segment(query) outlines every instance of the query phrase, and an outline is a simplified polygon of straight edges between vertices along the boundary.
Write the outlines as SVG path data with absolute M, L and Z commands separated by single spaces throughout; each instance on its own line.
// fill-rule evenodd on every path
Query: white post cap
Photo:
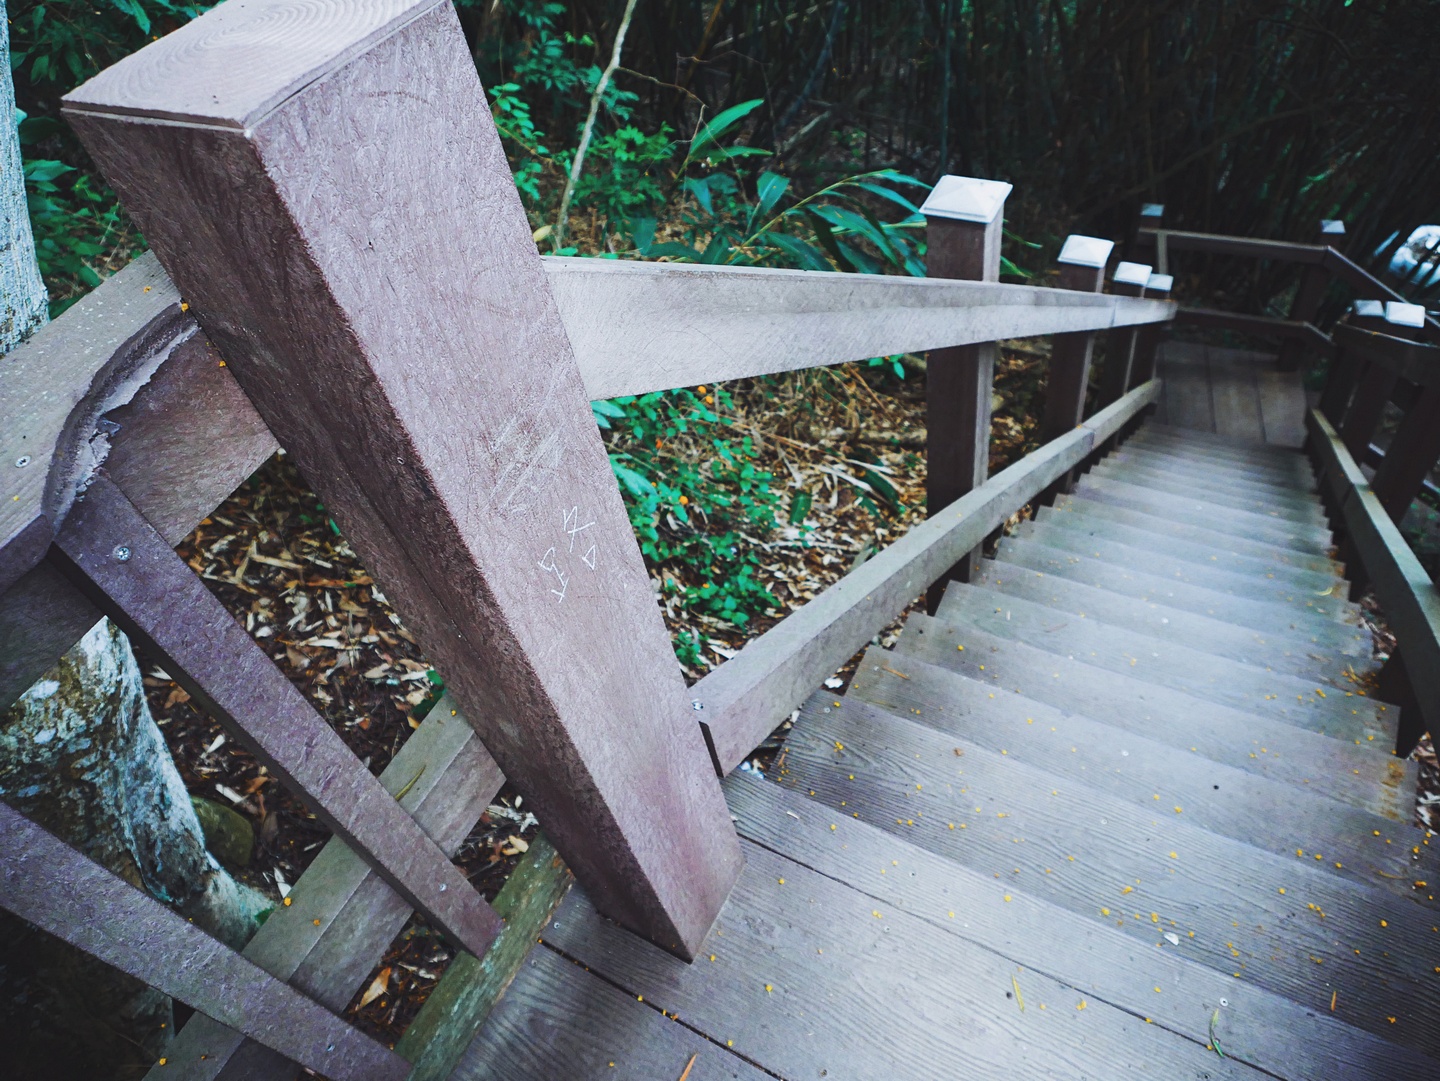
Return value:
M 1173 276 L 1168 274 L 1162 274 L 1151 272 L 1145 284 L 1146 292 L 1158 292 L 1169 293 L 1173 284 Z
M 1419 328 L 1425 326 L 1425 310 L 1422 305 L 1395 301 L 1388 301 L 1385 306 L 1385 321 L 1390 324 L 1412 328 Z
M 1014 187 L 1006 182 L 951 175 L 941 177 L 929 194 L 920 208 L 921 215 L 987 224 L 995 220 L 1002 212 L 1005 199 Z
M 1165 208 L 1164 204 L 1152 203 L 1143 203 L 1140 209 L 1140 216 L 1143 218 L 1162 218 L 1164 213 Z
M 1339 219 L 1322 219 L 1321 224 L 1321 233 L 1327 235 L 1343 235 L 1346 233 L 1345 222 Z
M 1385 306 L 1383 302 L 1376 300 L 1355 300 L 1353 304 L 1353 311 L 1358 317 L 1379 318 L 1385 318 Z
M 1105 266 L 1114 248 L 1114 242 L 1101 238 L 1072 234 L 1066 239 L 1058 257 L 1060 263 L 1085 267 L 1100 268 Z
M 1132 262 L 1121 262 L 1116 267 L 1113 276 L 1113 281 L 1120 284 L 1133 285 L 1144 287 L 1148 281 L 1153 269 L 1150 265 L 1141 264 Z

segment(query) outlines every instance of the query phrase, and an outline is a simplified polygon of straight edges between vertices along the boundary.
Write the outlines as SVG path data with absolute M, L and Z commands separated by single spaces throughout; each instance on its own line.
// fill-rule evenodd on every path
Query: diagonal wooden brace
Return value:
M 741 852 L 553 297 L 455 11 L 442 0 L 250 0 L 218 7 L 97 76 L 67 97 L 67 115 L 249 397 L 405 618 L 490 751 L 535 811 L 560 853 L 602 912 L 684 957 L 693 957 L 740 871 Z
M 98 478 L 71 512 L 51 551 L 56 564 L 104 613 L 161 660 L 169 673 L 227 730 L 314 809 L 318 817 L 396 891 L 458 945 L 481 957 L 502 928 L 500 919 L 443 852 L 373 776 L 198 577 L 107 478 Z

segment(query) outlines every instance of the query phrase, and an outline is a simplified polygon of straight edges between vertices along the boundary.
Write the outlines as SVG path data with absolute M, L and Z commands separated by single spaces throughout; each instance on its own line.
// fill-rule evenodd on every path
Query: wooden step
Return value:
M 1030 643 L 1050 653 L 1081 659 L 1095 667 L 1175 689 L 1240 710 L 1329 734 L 1366 742 L 1371 735 L 1384 744 L 1394 739 L 1398 709 L 1348 693 L 1341 665 L 1330 680 L 1309 680 L 1218 657 L 1195 648 L 1164 642 L 1144 634 L 1059 614 L 1040 605 L 951 581 L 936 615 L 945 621 Z
M 1119 447 L 1121 451 L 1136 449 L 1155 454 L 1178 457 L 1197 463 L 1208 463 L 1217 468 L 1267 473 L 1294 479 L 1298 483 L 1314 486 L 1314 470 L 1307 458 L 1299 452 L 1286 450 L 1269 454 L 1258 454 L 1228 446 L 1210 445 L 1153 432 L 1147 428 L 1142 429 Z
M 1339 606 L 1333 597 L 1308 599 L 1299 611 L 1292 605 L 1251 599 L 1105 563 L 1098 559 L 1051 547 L 1015 534 L 1001 539 L 998 558 L 1030 570 L 1061 577 L 1144 600 L 1150 600 L 1204 615 L 1217 616 L 1223 611 L 1225 619 L 1260 630 L 1299 633 L 1318 646 L 1348 654 L 1365 655 L 1371 644 L 1369 632 L 1358 625 L 1358 606 L 1351 606 L 1356 623 L 1336 621 L 1333 614 Z
M 1328 532 L 1329 522 L 1317 498 L 1302 494 L 1284 497 L 1244 488 L 1237 484 L 1198 484 L 1171 472 L 1137 468 L 1132 465 L 1111 465 L 1101 461 L 1087 476 L 1095 481 L 1111 481 L 1185 499 L 1197 499 L 1207 505 L 1212 505 L 1298 525 L 1312 525 Z
M 1176 935 L 1186 956 L 1325 1013 L 1333 993 L 1353 1005 L 1347 1019 L 1371 1032 L 1433 1055 L 1440 1051 L 1440 979 L 1440 932 L 1431 931 L 1438 918 L 1419 906 L 1318 870 L 1295 857 L 1279 857 L 1190 824 L 1180 804 L 1160 810 L 1145 809 L 998 754 L 974 747 L 957 756 L 955 738 L 859 703 L 817 708 L 804 708 L 787 742 L 786 771 L 777 780 L 832 807 L 983 874 L 991 874 L 999 888 L 1025 891 L 1097 921 L 1106 920 L 1152 949 L 1163 932 Z M 884 871 L 903 875 L 898 861 Z
M 1343 565 L 1326 555 L 1312 554 L 1276 545 L 1252 536 L 1221 531 L 1207 527 L 1180 523 L 1143 511 L 1130 509 L 1091 494 L 1083 493 L 1060 496 L 1047 514 L 1061 520 L 1066 513 L 1081 514 L 1103 522 L 1121 524 L 1153 535 L 1144 539 L 1134 534 L 1126 534 L 1154 547 L 1172 550 L 1174 540 L 1186 542 L 1186 550 L 1205 562 L 1218 562 L 1220 554 L 1243 556 L 1259 561 L 1251 565 L 1258 573 L 1269 573 L 1276 563 L 1286 568 L 1315 572 L 1331 582 L 1343 576 Z
M 1421 829 L 1327 797 L 1322 786 L 1295 786 L 1219 763 L 1153 739 L 1140 736 L 924 662 L 911 655 L 900 657 L 872 646 L 852 679 L 845 701 L 859 700 L 988 750 L 1106 792 L 1141 807 L 1182 805 L 1193 824 L 1279 855 L 1312 862 L 1319 869 L 1410 900 L 1428 903 L 1428 889 L 1415 889 L 1414 881 L 1440 881 L 1440 870 Z M 1410 849 L 1417 845 L 1425 858 L 1412 862 Z
M 1108 477 L 1170 492 L 1175 492 L 1263 514 L 1273 509 L 1282 511 L 1292 520 L 1329 526 L 1317 495 L 1292 486 L 1283 487 L 1251 483 L 1236 477 L 1218 477 L 1212 474 L 1194 476 L 1162 459 L 1157 464 L 1139 464 L 1133 460 L 1121 460 L 1112 455 L 1097 463 L 1091 474 L 1098 477 Z
M 1131 439 L 1160 441 L 1208 453 L 1232 455 L 1245 460 L 1280 462 L 1300 462 L 1308 464 L 1300 451 L 1265 443 L 1243 440 L 1188 428 L 1183 428 L 1147 421 L 1137 431 Z
M 1028 644 L 919 614 L 910 617 L 895 647 L 896 658 L 914 658 L 1058 708 L 1082 714 L 1115 727 L 1280 782 L 1301 787 L 1317 787 L 1332 799 L 1342 800 L 1398 823 L 1413 818 L 1419 766 L 1392 756 L 1389 743 L 1329 736 L 1097 668 L 1082 660 L 1058 655 Z
M 1178 522 L 1267 541 L 1276 545 L 1314 554 L 1326 554 L 1334 543 L 1329 528 L 1285 521 L 1277 517 L 1237 510 L 1185 495 L 1174 494 L 1088 474 L 1077 485 L 1077 494 L 1146 512 Z
M 728 1069 L 734 1055 L 778 1078 L 923 1078 L 952 1075 L 1000 1081 L 1045 1081 L 1052 1078 L 1117 1076 L 1151 1078 L 1262 1077 L 1238 1061 L 1221 1061 L 1205 1044 L 1211 1012 L 1201 1012 L 1179 1031 L 1153 1023 L 970 938 L 931 911 L 917 914 L 787 856 L 784 849 L 745 841 L 745 865 L 698 959 L 688 965 L 597 914 L 578 887 L 561 905 L 542 939 L 576 971 L 567 978 L 578 983 L 588 970 L 627 995 L 626 1012 L 638 1004 L 709 1041 L 685 1081 L 751 1076 Z M 544 1077 L 595 1077 L 680 1081 L 689 1056 L 657 1058 L 646 1044 L 652 1021 L 631 1029 L 614 1000 L 612 1024 L 592 1027 L 593 1047 Z M 513 1078 L 507 1054 L 526 1064 L 549 1052 L 522 1048 L 514 1035 L 485 1049 L 499 1067 L 473 1076 Z M 837 850 L 839 831 L 817 823 L 825 809 L 794 798 L 809 814 L 810 831 L 824 830 Z M 1172 988 L 1173 1010 L 1199 993 L 1199 982 Z M 782 817 L 798 831 L 808 824 L 798 810 Z M 540 1044 L 549 1033 L 539 1026 L 528 1038 Z M 856 851 L 874 873 L 875 853 Z M 896 869 L 902 852 L 891 843 Z M 1241 1047 L 1253 1041 L 1236 1032 Z
M 1225 620 L 1222 616 L 1201 615 L 1119 594 L 1001 562 L 985 560 L 971 584 L 1043 605 L 1055 611 L 1134 630 L 1165 641 L 1186 644 L 1203 642 L 1205 651 L 1247 664 L 1261 657 L 1268 668 L 1307 678 L 1319 678 L 1333 673 L 1336 656 L 1343 656 L 1359 675 L 1376 668 L 1368 645 L 1356 635 L 1348 653 L 1340 653 L 1292 632 L 1260 631 Z
M 1089 514 L 1080 506 L 1058 505 L 1042 510 L 1035 521 L 1018 525 L 1017 536 L 1044 538 L 1044 543 L 1082 555 L 1103 558 L 1184 581 L 1291 605 L 1302 597 L 1327 598 L 1348 593 L 1348 585 L 1336 575 L 1292 568 L 1246 555 L 1232 554 L 1202 543 L 1188 542 L 1179 537 L 1165 538 L 1139 528 Z
M 1147 942 L 1102 920 L 1078 916 L 1027 892 L 961 866 L 925 848 L 762 781 L 736 773 L 726 783 L 727 796 L 741 835 L 873 896 L 883 915 L 893 905 L 951 933 L 990 946 L 1015 962 L 1027 1018 L 1041 1003 L 1026 989 L 1025 972 L 1035 970 L 1076 989 L 1088 1003 L 1100 1000 L 1204 1045 L 1209 1043 L 1209 1019 L 1220 1008 L 1215 1034 L 1226 1056 L 1285 1079 L 1387 1079 L 1436 1076 L 1436 1062 L 1343 1022 L 1360 1003 L 1346 996 L 1333 1011 L 1307 1009 L 1291 1000 L 1197 963 L 1188 956 L 1188 934 L 1177 948 L 1157 933 Z M 952 1076 L 948 1071 L 927 1070 L 918 1077 Z M 1058 1004 L 1045 1001 L 1046 1015 Z M 1101 1077 L 1125 1076 L 1102 1070 Z
M 1238 482 L 1257 489 L 1289 493 L 1315 493 L 1315 487 L 1298 479 L 1293 470 L 1278 471 L 1261 467 L 1241 467 L 1217 462 L 1212 459 L 1197 459 L 1179 452 L 1167 453 L 1131 441 L 1112 452 L 1102 461 L 1170 472 L 1202 482 Z

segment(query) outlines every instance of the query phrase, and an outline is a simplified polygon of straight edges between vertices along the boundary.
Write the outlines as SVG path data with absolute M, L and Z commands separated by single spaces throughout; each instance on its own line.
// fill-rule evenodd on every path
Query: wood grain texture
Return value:
M 914 656 L 990 686 L 1100 720 L 1109 725 L 1239 769 L 1304 789 L 1318 785 L 1329 795 L 1396 822 L 1408 821 L 1413 812 L 1418 766 L 1391 758 L 1381 740 L 1354 743 L 1214 703 L 1173 689 L 1105 671 L 1076 658 L 1050 653 L 1033 645 L 942 621 L 913 617 L 896 646 L 897 656 Z
M 343 1012 L 357 988 L 411 915 L 412 908 L 339 839 L 332 838 L 291 888 L 291 905 L 274 910 L 242 952 L 245 958 L 335 1012 Z M 435 706 L 378 779 L 447 855 L 454 855 L 504 781 L 499 769 L 446 695 Z M 147 1076 L 152 1081 L 222 1078 L 228 1081 L 291 1081 L 296 1067 L 287 1059 L 201 1013 L 184 1026 L 167 1049 L 167 1066 L 153 1068 Z M 454 963 L 470 959 L 463 953 Z
M 1182 806 L 1190 824 L 1290 859 L 1310 861 L 1319 870 L 1412 901 L 1416 892 L 1412 882 L 1435 877 L 1439 854 L 1423 848 L 1423 858 L 1412 864 L 1410 846 L 1420 846 L 1426 834 L 1417 827 L 1326 796 L 1322 785 L 1296 785 L 1268 779 L 1256 772 L 1215 762 L 1183 748 L 1132 732 L 1122 735 L 1100 720 L 1058 708 L 924 662 L 911 650 L 903 661 L 873 646 L 856 672 L 846 695 L 963 741 L 962 749 L 973 745 L 1152 810 L 1156 802 Z M 1377 829 L 1395 843 L 1387 845 L 1374 837 Z M 924 638 L 924 627 L 917 625 L 912 632 Z
M 1194 455 L 1179 454 L 1134 437 L 1107 459 L 1117 464 L 1132 462 L 1136 464 L 1162 468 L 1188 478 L 1226 484 L 1235 481 L 1257 487 L 1284 490 L 1290 492 L 1314 492 L 1313 473 L 1301 456 L 1296 455 L 1295 467 L 1289 468 L 1258 463 L 1230 463 Z
M 396 1046 L 396 1051 L 414 1064 L 407 1081 L 444 1081 L 453 1075 L 479 1029 L 531 953 L 538 936 L 573 882 L 569 870 L 543 835 L 538 835 L 495 899 L 496 910 L 507 923 L 504 931 L 484 958 L 456 957 Z
M 1037 1078 L 1121 1076 L 1162 1080 L 1254 1076 L 1240 1062 L 1220 1059 L 1202 1044 L 1127 1012 L 915 915 L 759 845 L 746 844 L 746 870 L 705 948 L 716 957 L 684 967 L 599 919 L 578 890 L 568 897 L 544 935 L 547 944 L 720 1045 L 783 1078 L 849 1078 L 961 1076 L 992 1081 Z M 884 863 L 866 861 L 875 880 Z M 1018 984 L 1026 1006 L 1022 1012 L 1013 990 Z
M 998 339 L 1087 330 L 1170 318 L 1174 305 L 1044 288 L 977 281 L 920 278 L 573 258 L 545 257 L 542 264 L 591 398 L 596 399 Z
M 133 55 L 125 76 L 101 77 L 71 99 L 69 116 L 259 412 L 307 476 L 441 671 L 509 779 L 524 793 L 567 862 L 612 916 L 684 953 L 700 940 L 738 872 L 739 851 L 700 733 L 688 722 L 687 697 L 556 306 L 453 9 L 426 1 L 387 21 L 340 5 L 304 34 L 273 34 L 281 2 L 209 13 L 185 27 L 201 60 L 174 45 Z M 168 122 L 166 114 L 194 109 L 192 90 L 220 65 L 247 66 L 253 40 L 267 43 L 279 102 L 221 79 L 206 124 Z M 151 81 L 174 87 L 173 109 L 138 94 Z M 452 403 L 465 409 L 437 417 L 436 407 Z M 642 756 L 655 767 L 641 774 L 632 764 Z
M 554 1081 L 557 1077 L 582 1081 L 619 1078 L 636 1081 L 678 1081 L 693 1059 L 686 1081 L 766 1081 L 772 1076 L 725 1047 L 723 1041 L 713 1041 L 549 949 L 536 948 L 452 1075 L 455 1081 Z
M 1227 1055 L 1283 1078 L 1348 1078 L 1384 1081 L 1397 1076 L 1419 1076 L 1434 1069 L 1431 1060 L 1344 1023 L 1351 1001 L 1336 1015 L 1325 1015 L 1195 962 L 1180 948 L 1142 944 L 1099 918 L 1078 917 L 1019 888 L 1007 903 L 993 878 L 969 870 L 894 835 L 741 773 L 726 782 L 727 796 L 743 836 L 875 898 L 880 904 L 897 906 L 952 935 L 973 941 L 1009 957 L 1022 971 L 1032 969 L 1199 1043 L 1209 1042 L 1208 1019 L 1225 998 L 1217 1033 Z M 1026 1012 L 1036 1007 L 1030 995 Z
M 1440 938 L 1432 930 L 1435 911 L 1316 869 L 1292 854 L 1279 857 L 1191 824 L 1181 804 L 1140 807 L 976 746 L 954 755 L 956 741 L 917 722 L 846 699 L 841 709 L 804 709 L 789 738 L 785 787 L 813 793 L 835 813 L 848 814 L 987 876 L 997 876 L 996 891 L 1022 890 L 1088 919 L 1104 919 L 1152 951 L 1163 930 L 1179 936 L 1185 955 L 1241 982 L 1256 984 L 1317 1012 L 1328 1012 L 1333 987 L 1354 1004 L 1346 1020 L 1380 1036 L 1434 1056 L 1440 1037 L 1427 1022 L 1440 991 L 1432 969 L 1440 960 Z
M 936 517 L 928 519 L 755 640 L 691 688 L 720 771 L 729 773 L 813 689 L 910 603 L 935 578 L 1050 483 L 1084 459 L 1096 443 L 1110 435 L 1158 395 L 1159 386 L 1153 382 L 1132 392 L 1114 406 L 991 478 Z
M 1064 616 L 1041 605 L 956 583 L 951 586 L 937 615 L 951 622 L 1032 643 L 1052 653 L 1080 657 L 1093 666 L 1168 687 L 1238 709 L 1348 739 L 1380 738 L 1394 729 L 1392 711 L 1370 699 L 1345 696 L 1350 687 L 1343 664 L 1337 661 L 1327 678 L 1307 679 L 1266 668 L 1261 655 L 1251 665 L 1218 657 L 1203 648 L 1164 641 L 1128 629 Z
M 1312 493 L 1267 482 L 1250 480 L 1238 473 L 1224 478 L 1199 466 L 1187 470 L 1187 460 L 1176 456 L 1164 462 L 1127 461 L 1111 456 L 1097 466 L 1093 472 L 1099 477 L 1107 476 L 1119 481 L 1157 490 L 1174 492 L 1180 487 L 1188 495 L 1223 506 L 1312 524 L 1325 522 L 1324 516 Z
M 316 812 L 321 821 L 369 864 L 384 881 L 459 946 L 481 955 L 500 930 L 499 919 L 444 853 L 418 827 L 198 577 L 107 480 L 99 477 L 69 516 L 52 549 L 51 560 L 119 626 L 172 674 L 200 705 Z
M 196 331 L 194 323 L 179 310 L 179 298 L 152 256 L 142 256 L 5 357 L 0 385 L 0 559 L 0 593 L 39 562 L 84 481 L 104 457 L 106 441 L 91 445 L 100 414 L 127 400 L 172 350 Z
M 1179 428 L 1214 432 L 1214 414 L 1209 392 L 1208 375 L 1204 358 L 1205 347 L 1171 341 L 1164 344 L 1157 362 L 1157 370 L 1165 386 L 1165 400 L 1168 423 Z
M 400 1057 L 214 939 L 157 900 L 82 855 L 4 804 L 0 804 L 0 852 L 0 906 L 80 949 L 281 1052 L 320 1074 L 337 1079 L 402 1079 L 408 1066 Z

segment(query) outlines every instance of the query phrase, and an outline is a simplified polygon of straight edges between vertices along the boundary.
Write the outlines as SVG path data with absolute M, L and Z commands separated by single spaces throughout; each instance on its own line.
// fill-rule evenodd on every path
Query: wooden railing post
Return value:
M 1159 235 L 1152 237 L 1146 234 L 1162 229 L 1165 205 L 1158 203 L 1143 203 L 1140 207 L 1131 233 L 1125 246 L 1125 253 L 1128 258 L 1139 260 L 1152 245 L 1156 250 L 1152 253 L 1156 266 L 1165 272 L 1168 255 L 1164 235 Z
M 1131 375 L 1137 331 L 1132 327 L 1122 327 L 1110 330 L 1106 339 L 1106 358 L 1101 377 L 1099 405 L 1102 409 L 1122 397 L 1132 385 Z M 1118 295 L 1140 297 L 1145 295 L 1145 287 L 1152 273 L 1152 266 L 1127 261 L 1117 264 L 1112 277 L 1112 291 Z
M 1138 386 L 1155 377 L 1157 354 L 1163 328 L 1160 324 L 1148 324 L 1137 328 L 1130 381 L 1130 386 Z M 1173 276 L 1153 271 L 1149 276 L 1144 288 L 1144 296 L 1157 299 L 1168 299 L 1173 285 Z
M 1080 424 L 1083 419 L 1095 338 L 1095 331 L 1053 335 L 1044 414 L 1042 420 L 1040 438 L 1042 444 L 1062 436 Z M 1105 268 L 1114 246 L 1111 240 L 1071 234 L 1066 240 L 1057 259 L 1060 266 L 1058 284 L 1061 288 L 1097 293 L 1103 289 Z M 1041 498 L 1051 503 L 1056 495 L 1071 491 L 1074 485 L 1074 473 L 1066 472 Z
M 983 483 L 987 475 L 995 346 L 992 342 L 931 351 L 927 375 L 927 514 L 932 515 Z M 929 277 L 996 281 L 999 276 L 1004 202 L 1013 186 L 1004 182 L 948 175 L 941 178 L 920 209 L 927 219 Z M 926 599 L 931 612 L 939 605 L 947 579 L 968 581 L 979 557 L 979 546 L 930 587 Z
M 481 737 L 596 904 L 605 914 L 685 958 L 693 957 L 741 869 L 740 847 L 695 717 L 461 27 L 450 4 L 270 3 L 220 6 L 108 69 L 67 97 L 66 113 L 237 379 L 399 609 Z
M 1313 322 L 1319 310 L 1332 277 L 1330 271 L 1321 263 L 1313 263 L 1305 266 L 1287 318 L 1300 322 Z M 1305 342 L 1296 338 L 1288 338 L 1282 342 L 1277 363 L 1280 371 L 1294 371 L 1299 369 L 1306 347 Z M 1317 239 L 1319 243 L 1339 247 L 1345 233 L 1344 221 L 1327 219 L 1321 222 Z

